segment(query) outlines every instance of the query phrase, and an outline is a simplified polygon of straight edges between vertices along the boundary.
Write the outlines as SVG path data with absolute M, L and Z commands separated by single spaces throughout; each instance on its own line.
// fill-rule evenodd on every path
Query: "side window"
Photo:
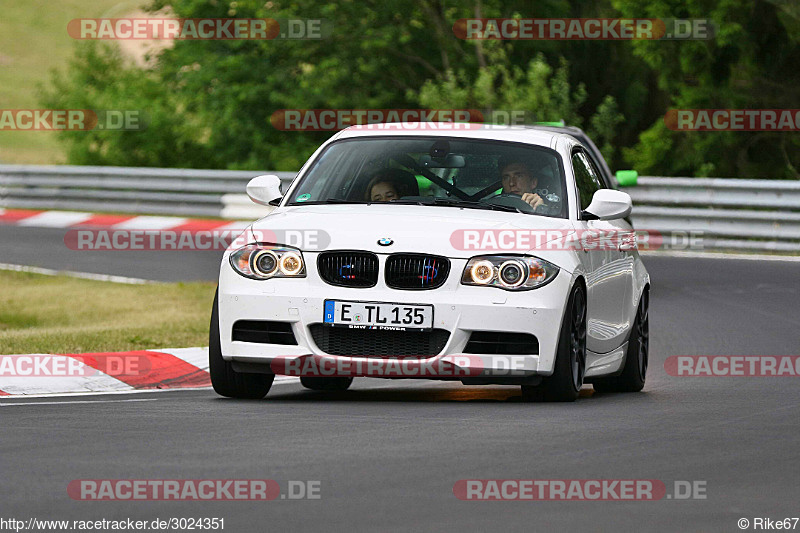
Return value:
M 601 171 L 599 166 L 596 162 L 596 160 L 590 153 L 586 153 L 582 155 L 584 155 L 589 164 L 589 168 L 590 170 L 596 178 L 596 181 L 602 189 L 606 189 L 610 188 L 609 184 L 607 179 Z
M 591 165 L 584 154 L 580 152 L 574 152 L 572 158 L 572 163 L 579 195 L 580 205 L 580 210 L 585 210 L 589 205 L 595 192 L 602 188 L 598 176 L 592 169 Z
M 597 169 L 597 165 L 594 164 L 594 160 L 587 154 L 581 152 L 584 161 L 586 162 L 586 166 L 589 170 L 592 175 L 592 179 L 597 185 L 598 189 L 608 189 L 599 170 Z

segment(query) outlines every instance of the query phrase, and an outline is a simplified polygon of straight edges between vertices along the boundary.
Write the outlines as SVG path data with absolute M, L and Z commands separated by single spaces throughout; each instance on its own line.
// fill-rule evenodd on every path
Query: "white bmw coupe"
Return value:
M 631 196 L 615 189 L 608 168 L 591 141 L 568 128 L 507 127 L 428 123 L 351 127 L 336 134 L 313 154 L 283 195 L 278 176 L 257 176 L 246 186 L 249 197 L 257 203 L 276 206 L 271 213 L 253 224 L 224 254 L 210 328 L 210 375 L 216 393 L 234 398 L 263 398 L 278 374 L 301 376 L 302 385 L 315 390 L 346 390 L 355 376 L 454 380 L 467 385 L 518 385 L 525 400 L 574 401 L 585 382 L 599 391 L 640 391 L 644 386 L 648 360 L 648 299 L 650 280 L 637 251 L 629 220 Z

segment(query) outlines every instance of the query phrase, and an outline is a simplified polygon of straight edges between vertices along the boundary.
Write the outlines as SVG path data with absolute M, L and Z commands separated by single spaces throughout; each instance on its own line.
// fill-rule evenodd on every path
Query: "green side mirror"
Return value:
M 635 170 L 618 170 L 616 173 L 616 178 L 618 183 L 620 187 L 628 187 L 637 185 L 638 176 L 638 172 Z

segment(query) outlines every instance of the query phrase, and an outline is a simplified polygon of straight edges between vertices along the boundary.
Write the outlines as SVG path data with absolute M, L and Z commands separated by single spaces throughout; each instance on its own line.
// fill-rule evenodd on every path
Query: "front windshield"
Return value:
M 331 143 L 318 158 L 292 193 L 287 205 L 302 205 L 326 203 L 365 203 L 412 204 L 511 211 L 561 218 L 566 218 L 567 211 L 563 167 L 560 156 L 552 149 L 518 143 L 438 137 L 376 137 L 343 140 Z

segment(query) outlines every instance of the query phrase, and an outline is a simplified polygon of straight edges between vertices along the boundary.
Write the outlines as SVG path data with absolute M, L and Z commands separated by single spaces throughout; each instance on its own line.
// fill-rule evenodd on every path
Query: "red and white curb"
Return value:
M 0 356 L 0 397 L 56 395 L 82 393 L 118 393 L 161 390 L 210 388 L 211 384 L 208 369 L 208 347 L 74 354 L 25 354 Z M 298 381 L 297 378 L 278 376 L 275 382 Z M 129 361 L 136 361 L 136 368 L 126 370 L 122 368 Z
M 84 212 L 60 211 L 45 211 L 10 209 L 0 209 L 0 224 L 30 227 L 65 228 L 104 228 L 120 230 L 157 230 L 186 231 L 193 233 L 204 231 L 228 231 L 243 230 L 252 223 L 248 221 L 213 220 L 209 219 L 194 219 L 178 217 L 164 216 L 113 215 Z

